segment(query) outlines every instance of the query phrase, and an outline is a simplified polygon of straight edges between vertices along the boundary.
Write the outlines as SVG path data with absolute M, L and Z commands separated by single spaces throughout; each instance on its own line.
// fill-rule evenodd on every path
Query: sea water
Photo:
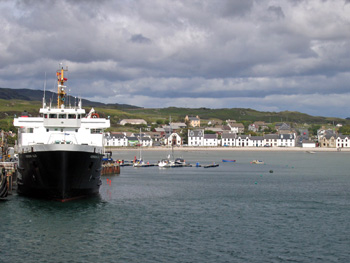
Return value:
M 176 155 L 191 163 L 209 164 L 213 162 L 220 163 L 219 167 L 213 168 L 193 167 L 162 169 L 155 167 L 140 168 L 122 167 L 120 175 L 103 176 L 99 196 L 65 203 L 27 198 L 14 194 L 6 201 L 0 202 L 0 262 L 200 262 L 350 262 L 350 153 L 340 152 L 310 154 L 303 152 L 246 152 L 224 151 L 175 151 Z M 155 162 L 165 157 L 166 152 L 146 151 L 142 153 L 145 161 Z M 113 158 L 131 160 L 138 154 L 130 151 L 113 152 Z M 264 165 L 250 164 L 253 159 L 265 161 Z M 222 163 L 221 159 L 235 159 L 236 163 Z

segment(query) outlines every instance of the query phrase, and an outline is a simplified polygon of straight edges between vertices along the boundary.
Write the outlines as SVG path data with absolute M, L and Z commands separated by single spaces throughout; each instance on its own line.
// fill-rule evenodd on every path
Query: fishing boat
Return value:
M 80 98 L 77 105 L 70 105 L 66 100 L 65 83 L 67 79 L 64 75 L 68 68 L 61 67 L 56 71 L 57 81 L 57 106 L 46 105 L 44 90 L 43 104 L 40 110 L 40 117 L 21 116 L 14 119 L 14 125 L 18 127 L 18 151 L 19 161 L 18 165 L 17 188 L 18 193 L 22 195 L 49 198 L 64 201 L 86 196 L 98 194 L 102 182 L 100 178 L 102 167 L 102 159 L 104 155 L 104 129 L 110 127 L 110 119 L 100 118 L 93 108 L 86 116 Z
M 260 160 L 254 160 L 250 163 L 255 164 L 264 164 L 264 162 Z
M 222 162 L 236 162 L 236 160 L 223 159 Z

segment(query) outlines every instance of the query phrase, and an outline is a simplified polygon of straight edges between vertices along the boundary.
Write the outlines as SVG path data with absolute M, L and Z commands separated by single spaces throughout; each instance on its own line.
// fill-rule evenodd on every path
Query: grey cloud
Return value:
M 251 107 L 250 100 L 261 109 L 289 107 L 294 110 L 295 98 L 308 97 L 304 106 L 300 105 L 300 111 L 315 112 L 320 110 L 320 115 L 330 114 L 310 102 L 311 96 L 329 97 L 336 101 L 340 97 L 350 99 L 346 85 L 350 72 L 350 58 L 348 52 L 350 45 L 348 30 L 350 6 L 348 1 L 320 1 L 282 0 L 272 4 L 268 0 L 226 1 L 72 1 L 0 1 L 2 40 L 0 44 L 0 87 L 41 89 L 45 73 L 54 75 L 58 62 L 65 62 L 69 67 L 69 83 L 72 87 L 72 93 L 105 101 L 134 104 L 147 107 L 155 96 L 158 104 L 166 106 L 173 102 L 194 101 L 193 105 L 212 107 L 216 105 L 234 106 L 228 100 L 236 102 L 243 107 Z M 335 106 L 333 114 L 344 117 L 344 109 Z M 283 106 L 271 98 L 283 98 Z
M 218 5 L 220 10 L 221 14 L 225 16 L 243 16 L 251 11 L 252 6 L 255 2 L 252 0 L 241 1 L 239 0 L 229 1 L 231 0 L 226 0 L 224 1 L 219 1 L 219 3 L 215 3 L 215 5 Z
M 279 6 L 269 6 L 268 8 L 268 12 L 277 18 L 280 19 L 284 18 L 285 16 L 283 12 L 281 7 Z
M 149 38 L 145 37 L 141 34 L 134 34 L 136 35 L 132 35 L 130 39 L 130 41 L 135 43 L 139 43 L 146 44 L 144 43 L 149 43 L 152 41 Z

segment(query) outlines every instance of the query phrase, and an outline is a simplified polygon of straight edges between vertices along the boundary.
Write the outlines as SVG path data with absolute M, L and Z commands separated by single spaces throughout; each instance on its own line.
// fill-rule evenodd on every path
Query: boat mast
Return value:
M 66 93 L 65 90 L 66 86 L 64 84 L 67 80 L 67 78 L 64 78 L 64 71 L 68 71 L 68 67 L 67 66 L 64 70 L 62 66 L 61 69 L 57 70 L 57 74 L 56 72 L 57 78 L 57 87 L 58 91 L 57 92 L 58 96 L 57 101 L 57 107 L 59 108 L 63 108 L 64 106 Z
M 142 144 L 141 135 L 141 127 L 140 130 L 140 138 L 139 136 L 140 143 L 139 141 L 140 147 L 140 155 L 139 160 L 141 163 L 142 157 L 142 151 L 141 153 L 142 149 L 141 144 Z

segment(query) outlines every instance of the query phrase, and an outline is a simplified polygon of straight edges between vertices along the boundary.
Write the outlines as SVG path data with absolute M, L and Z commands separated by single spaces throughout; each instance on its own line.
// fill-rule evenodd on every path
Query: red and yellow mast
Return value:
M 65 90 L 66 86 L 64 84 L 67 80 L 67 78 L 64 78 L 64 71 L 68 71 L 68 68 L 64 69 L 63 70 L 63 66 L 61 69 L 57 70 L 57 74 L 56 72 L 57 77 L 57 81 L 58 81 L 57 85 L 58 89 L 57 93 L 58 95 L 57 104 L 58 108 L 61 108 L 63 104 L 64 106 L 66 93 Z

